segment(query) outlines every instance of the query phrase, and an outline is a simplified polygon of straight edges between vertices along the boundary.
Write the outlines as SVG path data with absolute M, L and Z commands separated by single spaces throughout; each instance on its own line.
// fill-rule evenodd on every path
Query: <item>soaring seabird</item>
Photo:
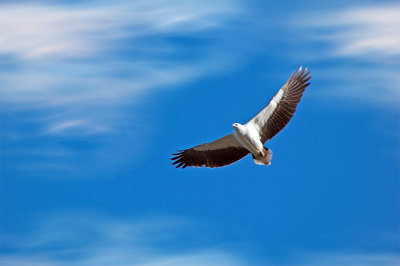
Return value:
M 238 123 L 233 123 L 234 132 L 226 136 L 212 142 L 199 145 L 185 150 L 177 151 L 172 159 L 177 168 L 181 167 L 185 168 L 189 166 L 200 167 L 204 166 L 213 168 L 229 165 L 241 159 L 251 152 L 255 163 L 261 165 L 269 165 L 272 157 L 272 151 L 264 147 L 264 143 L 274 137 L 277 133 L 283 129 L 294 115 L 297 106 L 306 88 L 311 83 L 307 82 L 311 79 L 310 72 L 300 67 L 298 71 L 293 73 L 287 81 L 266 106 L 254 117 L 250 121 L 243 125 Z

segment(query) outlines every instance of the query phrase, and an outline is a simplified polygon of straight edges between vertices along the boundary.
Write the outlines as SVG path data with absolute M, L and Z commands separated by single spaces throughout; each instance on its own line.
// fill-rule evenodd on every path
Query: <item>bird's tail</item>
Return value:
M 261 165 L 269 165 L 271 164 L 272 152 L 270 149 L 264 147 L 263 152 L 256 156 L 253 155 L 253 159 L 256 164 Z

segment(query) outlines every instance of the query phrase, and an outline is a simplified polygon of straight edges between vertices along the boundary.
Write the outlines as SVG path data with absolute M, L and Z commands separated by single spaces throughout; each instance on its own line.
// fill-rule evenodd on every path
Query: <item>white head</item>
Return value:
M 234 129 L 239 128 L 242 126 L 240 123 L 235 123 L 232 125 Z

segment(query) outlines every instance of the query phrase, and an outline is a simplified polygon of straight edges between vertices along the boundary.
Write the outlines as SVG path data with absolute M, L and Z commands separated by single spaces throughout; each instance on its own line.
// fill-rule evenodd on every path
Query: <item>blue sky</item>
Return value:
M 400 37 L 398 33 L 400 5 L 397 1 L 227 1 L 3 1 L 0 7 L 0 128 L 0 220 L 0 265 L 185 265 L 395 265 L 400 262 L 399 167 Z M 263 107 L 300 64 L 310 69 L 313 77 L 293 119 L 285 129 L 266 145 L 274 152 L 271 167 L 257 166 L 249 156 L 231 166 L 218 169 L 174 169 L 169 156 L 177 150 L 208 142 L 231 132 L 233 122 L 245 123 Z

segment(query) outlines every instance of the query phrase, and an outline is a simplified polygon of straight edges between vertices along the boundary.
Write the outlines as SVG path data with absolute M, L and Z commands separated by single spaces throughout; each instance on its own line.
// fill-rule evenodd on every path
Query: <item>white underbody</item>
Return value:
M 263 165 L 270 165 L 270 160 L 272 156 L 272 152 L 270 150 L 266 150 L 261 142 L 260 135 L 257 129 L 252 126 L 251 124 L 243 125 L 235 123 L 233 127 L 234 127 L 234 136 L 239 143 L 250 152 L 252 153 L 255 163 Z M 265 156 L 260 155 L 264 154 Z
M 258 132 L 255 128 L 250 125 L 239 125 L 235 127 L 234 128 L 234 135 L 237 141 L 245 148 L 255 155 L 259 153 L 263 150 L 263 144 L 261 143 L 260 136 Z

